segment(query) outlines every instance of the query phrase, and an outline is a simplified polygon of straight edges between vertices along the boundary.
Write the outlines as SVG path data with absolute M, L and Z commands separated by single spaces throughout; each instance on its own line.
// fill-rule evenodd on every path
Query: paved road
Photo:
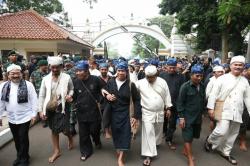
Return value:
M 66 137 L 62 135 L 60 144 L 62 149 L 62 156 L 53 164 L 48 164 L 48 156 L 52 153 L 52 149 L 50 137 L 50 131 L 48 128 L 44 129 L 40 123 L 30 129 L 30 146 L 31 162 L 31 166 L 44 166 L 48 165 L 63 166 L 78 166 L 82 165 L 87 166 L 116 166 L 116 162 L 115 153 L 111 140 L 106 140 L 102 139 L 103 145 L 103 150 L 95 150 L 94 154 L 85 162 L 81 162 L 79 158 L 80 157 L 78 135 L 74 138 L 75 142 L 75 148 L 69 152 L 67 149 L 67 144 Z M 183 142 L 181 138 L 181 133 L 179 128 L 175 134 L 176 142 L 179 146 L 178 146 L 176 151 L 170 151 L 167 146 L 164 142 L 160 147 L 158 157 L 153 161 L 152 166 L 183 166 L 187 165 L 187 160 L 181 153 Z M 193 151 L 196 163 L 197 166 L 230 166 L 225 159 L 223 159 L 218 155 L 214 153 L 206 153 L 203 149 L 203 143 L 205 138 L 208 133 L 208 123 L 204 121 L 203 125 L 203 129 L 201 138 L 199 140 L 195 140 L 193 144 L 194 148 Z M 138 137 L 136 141 L 132 143 L 132 147 L 129 153 L 126 158 L 126 166 L 137 166 L 142 165 L 142 160 L 140 157 L 140 138 Z M 11 166 L 16 154 L 13 141 L 0 150 L 0 166 Z M 241 152 L 237 146 L 234 147 L 233 154 L 238 160 L 240 166 L 250 166 L 250 152 Z M 248 139 L 250 145 L 250 135 L 247 135 Z

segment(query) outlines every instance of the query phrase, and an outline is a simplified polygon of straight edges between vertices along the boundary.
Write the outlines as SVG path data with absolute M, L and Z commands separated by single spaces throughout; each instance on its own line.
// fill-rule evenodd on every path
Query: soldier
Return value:
M 41 84 L 43 77 L 47 75 L 48 73 L 48 64 L 47 60 L 40 60 L 37 65 L 39 66 L 39 68 L 31 73 L 30 80 L 30 82 L 32 82 L 35 88 L 37 94 L 39 94 L 39 92 Z
M 47 60 L 41 60 L 36 64 L 40 67 L 38 69 L 32 72 L 30 78 L 30 82 L 34 85 L 36 92 L 38 95 L 39 97 L 39 92 L 43 77 L 45 77 L 48 73 L 48 64 Z M 42 123 L 43 121 L 43 126 L 44 128 L 48 126 L 47 121 L 48 120 L 43 120 Z
M 15 64 L 21 67 L 21 72 L 24 73 L 25 69 L 26 71 L 25 65 L 20 62 L 18 62 L 17 57 L 18 55 L 16 51 L 15 50 L 11 50 L 8 54 L 8 62 L 4 65 L 3 66 L 3 80 L 6 81 L 7 81 L 8 77 L 7 79 L 7 67 L 11 65 L 11 64 Z
M 70 114 L 70 132 L 72 136 L 76 135 L 77 131 L 76 133 L 75 124 L 77 123 L 76 114 L 76 109 L 74 109 L 75 107 L 73 102 L 73 104 L 69 103 L 69 107 L 68 107 Z M 69 59 L 65 59 L 64 62 L 64 72 L 69 75 L 70 75 L 70 76 L 73 81 L 76 77 L 76 73 L 73 62 Z

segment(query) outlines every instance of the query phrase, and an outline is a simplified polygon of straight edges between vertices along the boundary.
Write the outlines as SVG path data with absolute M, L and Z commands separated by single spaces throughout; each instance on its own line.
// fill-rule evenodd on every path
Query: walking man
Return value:
M 165 140 L 168 145 L 170 149 L 174 150 L 176 149 L 176 145 L 173 142 L 173 136 L 176 129 L 176 122 L 178 117 L 176 107 L 176 103 L 178 98 L 179 92 L 179 90 L 182 84 L 184 83 L 185 79 L 183 75 L 177 73 L 177 69 L 176 68 L 177 62 L 175 58 L 169 58 L 166 63 L 167 63 L 166 72 L 165 71 L 161 72 L 159 76 L 165 80 L 166 81 L 169 88 L 171 99 L 171 101 L 173 105 L 170 109 L 171 109 L 171 114 L 170 118 L 165 117 L 164 120 L 164 124 L 163 131 L 165 134 Z
M 209 116 L 214 119 L 214 110 L 216 101 L 224 102 L 223 106 L 221 116 L 216 125 L 216 127 L 206 140 L 205 147 L 206 150 L 209 151 L 216 149 L 220 152 L 220 155 L 232 164 L 235 165 L 237 164 L 237 160 L 231 156 L 231 151 L 236 138 L 237 138 L 242 120 L 242 115 L 244 108 L 245 103 L 249 114 L 250 110 L 250 87 L 248 82 L 246 78 L 240 75 L 243 71 L 245 62 L 245 58 L 242 56 L 236 56 L 231 59 L 230 66 L 231 72 L 220 77 L 217 80 L 208 99 L 208 103 L 207 105 Z
M 53 153 L 51 157 L 49 157 L 49 163 L 53 163 L 61 154 L 59 143 L 59 134 L 61 133 L 65 134 L 68 138 L 68 148 L 70 151 L 73 147 L 73 140 L 72 136 L 69 131 L 70 123 L 70 113 L 68 108 L 71 101 L 72 103 L 73 89 L 74 89 L 72 81 L 69 75 L 62 72 L 63 66 L 63 61 L 61 57 L 49 57 L 48 62 L 50 66 L 51 71 L 48 75 L 43 78 L 39 94 L 39 111 L 40 117 L 44 120 L 48 119 L 48 125 L 51 130 L 53 149 Z
M 92 136 L 93 141 L 99 150 L 102 146 L 100 138 L 101 120 L 101 113 L 98 106 L 99 100 L 101 94 L 102 84 L 100 79 L 96 76 L 90 75 L 88 62 L 83 61 L 79 61 L 76 67 L 76 73 L 77 79 L 74 80 L 74 98 L 75 106 L 77 110 L 77 118 L 79 126 L 79 130 L 80 148 L 81 158 L 80 156 L 81 161 L 85 161 L 91 156 L 93 152 L 93 148 L 91 138 Z
M 157 76 L 157 68 L 152 65 L 146 67 L 145 72 L 146 78 L 139 80 L 136 84 L 137 88 L 140 93 L 141 97 L 142 113 L 142 136 L 141 155 L 146 157 L 145 158 L 143 165 L 147 166 L 151 164 L 151 158 L 157 156 L 157 148 L 160 144 L 162 139 L 162 134 L 164 118 L 165 116 L 169 118 L 171 114 L 170 109 L 171 105 L 171 99 L 167 83 L 161 78 Z
M 34 87 L 31 82 L 22 79 L 21 67 L 12 63 L 11 65 L 7 67 L 7 74 L 9 81 L 5 82 L 0 85 L 0 98 L 1 96 L 0 105 L 0 126 L 2 123 L 2 113 L 7 110 L 8 116 L 9 126 L 14 139 L 16 149 L 17 153 L 17 159 L 14 161 L 13 166 L 29 166 L 29 137 L 28 135 L 30 124 L 34 124 L 37 114 L 38 109 L 37 105 L 38 105 L 37 95 Z
M 184 140 L 184 146 L 183 153 L 188 159 L 188 165 L 190 166 L 194 166 L 193 156 L 192 151 L 192 146 L 193 138 L 194 138 L 198 139 L 200 136 L 202 120 L 202 114 L 205 109 L 205 88 L 201 82 L 203 77 L 203 69 L 201 65 L 200 65 L 195 64 L 191 69 L 191 80 L 187 82 L 182 85 L 180 90 L 177 105 L 177 109 L 180 119 L 180 126 L 182 129 L 182 136 Z

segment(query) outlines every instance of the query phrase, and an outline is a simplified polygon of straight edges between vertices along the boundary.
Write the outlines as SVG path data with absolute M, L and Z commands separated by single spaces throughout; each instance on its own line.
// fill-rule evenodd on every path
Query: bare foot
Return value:
M 189 160 L 188 165 L 189 166 L 195 166 L 194 163 L 194 161 L 193 160 Z
M 71 136 L 68 140 L 68 150 L 72 150 L 74 146 L 73 142 L 73 138 Z
M 242 143 L 244 142 L 240 143 L 240 150 L 246 152 L 248 150 L 246 144 L 247 143 Z
M 50 157 L 49 158 L 49 163 L 53 163 L 56 159 L 60 157 L 61 153 L 60 152 L 56 152 Z
M 122 160 L 118 160 L 118 166 L 125 166 L 123 161 Z
M 184 151 L 182 151 L 182 153 L 188 160 L 188 156 L 186 152 Z M 195 159 L 193 156 L 192 158 L 193 162 Z
M 108 131 L 106 131 L 105 134 L 105 138 L 108 139 L 112 138 L 112 136 L 110 132 Z

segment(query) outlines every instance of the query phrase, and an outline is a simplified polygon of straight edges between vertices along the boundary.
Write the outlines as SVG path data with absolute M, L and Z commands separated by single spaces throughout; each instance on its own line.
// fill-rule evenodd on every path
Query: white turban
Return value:
M 146 67 L 145 70 L 145 75 L 148 76 L 152 76 L 156 75 L 157 71 L 157 70 L 156 66 L 152 65 L 150 65 Z
M 223 67 L 221 66 L 216 66 L 213 68 L 213 72 L 220 71 L 224 71 Z
M 51 65 L 59 65 L 63 64 L 63 59 L 61 57 L 55 56 L 51 56 L 53 57 L 49 56 L 48 59 L 48 64 Z
M 241 55 L 237 56 L 232 57 L 231 62 L 230 60 L 230 64 L 231 64 L 236 62 L 245 64 L 245 57 Z
M 9 72 L 13 70 L 21 70 L 21 67 L 20 66 L 15 64 L 12 64 L 7 67 L 7 72 Z

